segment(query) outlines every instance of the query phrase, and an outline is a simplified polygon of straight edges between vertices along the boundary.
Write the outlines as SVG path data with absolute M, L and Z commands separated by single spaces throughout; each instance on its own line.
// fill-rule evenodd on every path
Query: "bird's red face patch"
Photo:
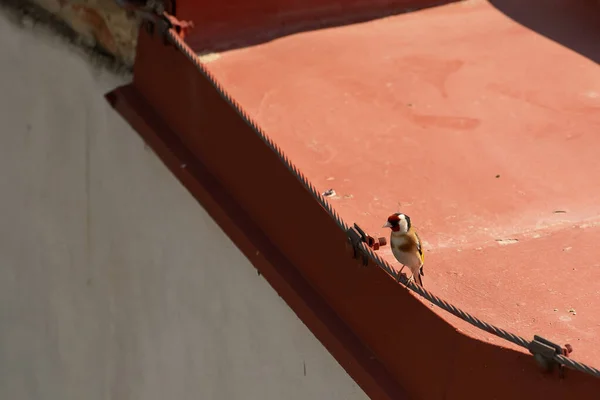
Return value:
M 400 218 L 397 214 L 393 214 L 388 217 L 388 222 L 393 225 L 393 224 L 397 224 L 399 222 Z
M 394 213 L 388 217 L 387 223 L 383 226 L 389 228 L 395 232 L 407 233 L 411 228 L 411 224 L 410 219 L 407 214 L 399 213 Z
M 399 226 L 400 219 L 399 215 L 395 214 L 393 214 L 389 216 L 387 220 L 388 222 L 387 226 L 393 231 L 396 232 L 400 230 L 400 224 Z

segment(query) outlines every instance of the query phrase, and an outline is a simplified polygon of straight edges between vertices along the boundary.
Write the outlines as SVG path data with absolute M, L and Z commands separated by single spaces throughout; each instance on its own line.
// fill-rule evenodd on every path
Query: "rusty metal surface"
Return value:
M 565 398 L 569 395 L 584 396 L 591 390 L 598 389 L 598 382 L 572 370 L 565 381 L 541 375 L 531 357 L 474 340 L 460 334 L 392 280 L 379 268 L 360 268 L 347 256 L 345 236 L 324 211 L 255 134 L 215 92 L 189 61 L 173 48 L 164 46 L 164 41 L 141 32 L 133 88 L 137 97 L 129 105 L 134 110 L 139 110 L 141 100 L 164 122 L 196 159 L 201 161 L 291 264 L 365 345 L 369 347 L 395 380 L 405 387 L 410 396 L 429 398 L 471 398 L 481 389 L 492 389 L 499 398 L 543 395 L 550 398 Z M 363 371 L 351 369 L 357 362 L 365 366 L 351 354 L 336 354 L 329 343 L 323 342 L 369 395 L 383 395 Z M 317 318 L 312 310 L 302 317 L 308 326 Z M 407 319 L 399 318 L 401 314 L 410 316 L 410 329 L 406 329 Z M 420 337 L 421 346 L 414 345 L 414 337 Z M 139 125 L 138 131 L 151 129 Z M 124 94 L 115 92 L 116 100 Z M 322 340 L 323 333 L 314 332 Z M 300 302 L 310 301 L 301 297 Z

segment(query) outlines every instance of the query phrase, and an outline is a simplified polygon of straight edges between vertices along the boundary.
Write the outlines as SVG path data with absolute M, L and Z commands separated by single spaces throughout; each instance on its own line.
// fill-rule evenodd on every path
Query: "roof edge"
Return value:
M 493 389 L 498 397 L 520 397 L 542 396 L 552 399 L 586 395 L 600 388 L 600 380 L 576 371 L 569 371 L 565 380 L 541 374 L 532 356 L 472 339 L 457 331 L 396 282 L 382 269 L 370 262 L 367 268 L 360 268 L 346 251 L 347 236 L 269 146 L 257 134 L 258 124 L 239 114 L 211 81 L 194 53 L 183 42 L 171 47 L 161 38 L 141 29 L 138 44 L 133 84 L 108 96 L 113 105 L 152 146 L 184 184 L 205 206 L 230 237 L 264 275 L 309 328 L 371 398 L 398 398 L 406 393 L 411 396 L 429 398 L 464 398 Z M 257 243 L 253 235 L 260 235 L 262 246 L 272 245 L 270 259 L 256 256 Z M 190 174 L 188 165 L 201 166 L 210 179 Z M 174 147 L 190 158 L 183 169 L 173 153 Z M 223 192 L 235 206 L 229 210 L 219 199 Z M 246 231 L 241 229 L 237 220 L 241 215 L 250 224 Z M 290 278 L 299 285 L 292 291 Z M 329 326 L 325 321 L 339 321 Z

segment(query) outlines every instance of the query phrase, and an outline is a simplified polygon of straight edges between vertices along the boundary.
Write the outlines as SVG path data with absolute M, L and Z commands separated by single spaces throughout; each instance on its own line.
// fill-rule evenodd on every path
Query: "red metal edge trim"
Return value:
M 498 398 L 584 398 L 600 389 L 600 380 L 576 371 L 569 371 L 565 380 L 542 374 L 531 356 L 472 339 L 460 333 L 399 285 L 381 269 L 371 265 L 361 269 L 346 251 L 346 236 L 278 157 L 219 94 L 198 68 L 197 59 L 191 59 L 172 46 L 165 45 L 164 39 L 140 31 L 132 90 L 143 104 L 129 104 L 130 111 L 126 113 L 118 101 L 124 92 L 116 92 L 111 98 L 138 131 L 149 129 L 146 123 L 160 118 L 165 137 L 177 138 L 191 159 L 196 160 L 214 177 L 269 243 L 281 255 L 283 261 L 273 259 L 274 265 L 256 259 L 249 250 L 244 251 L 303 321 L 371 398 L 399 398 L 393 391 L 402 387 L 409 396 L 425 398 L 466 399 L 491 394 Z M 316 300 L 303 293 L 285 289 L 289 283 L 274 278 L 275 270 L 282 261 L 310 290 L 329 311 L 324 315 L 314 308 Z M 235 220 L 223 208 L 212 213 L 240 248 L 253 240 L 237 227 L 226 227 Z M 205 207 L 220 207 L 210 195 L 215 188 L 189 177 L 181 181 L 194 193 L 206 192 Z M 371 370 L 370 352 L 395 383 L 390 384 L 384 373 Z M 335 331 L 322 320 L 340 319 L 349 331 Z M 356 354 L 348 350 L 346 333 L 362 344 Z
M 166 124 L 162 122 L 138 94 L 132 84 L 119 88 L 106 95 L 107 100 L 119 112 L 150 146 L 169 169 L 203 206 L 215 221 L 292 309 L 337 360 L 349 360 L 342 365 L 351 376 L 359 376 L 359 385 L 374 398 L 389 399 L 398 399 L 409 398 L 404 391 L 369 350 L 353 333 L 309 284 L 256 224 L 202 163 L 190 153 Z

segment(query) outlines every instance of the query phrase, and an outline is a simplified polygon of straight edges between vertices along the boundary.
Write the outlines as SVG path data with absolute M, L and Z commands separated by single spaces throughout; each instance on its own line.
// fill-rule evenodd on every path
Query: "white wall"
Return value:
M 187 399 L 365 399 L 364 394 L 200 207 L 128 126 L 105 102 L 102 94 L 127 80 L 93 68 L 84 58 L 44 31 L 22 30 L 0 14 L 0 355 L 0 400 Z

